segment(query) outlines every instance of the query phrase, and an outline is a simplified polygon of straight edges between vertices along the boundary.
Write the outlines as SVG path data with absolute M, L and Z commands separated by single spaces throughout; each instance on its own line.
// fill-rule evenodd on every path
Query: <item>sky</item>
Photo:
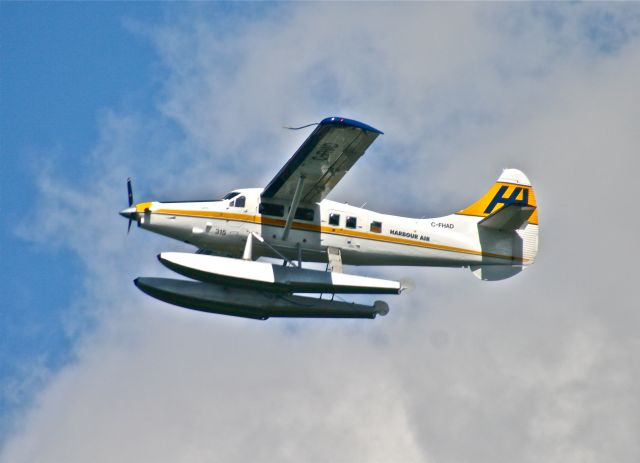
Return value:
M 208 461 L 537 462 L 635 462 L 640 460 L 640 362 L 640 314 L 637 309 L 637 209 L 640 132 L 640 5 L 620 3 L 454 3 L 14 3 L 0 2 L 1 287 L 6 301 L 0 309 L 0 462 Z M 235 187 L 264 187 L 309 133 L 281 129 L 318 121 L 332 114 L 361 120 L 385 132 L 328 197 L 384 212 L 417 217 L 447 215 L 478 199 L 506 167 L 521 168 L 532 181 L 540 210 L 540 249 L 535 265 L 503 282 L 481 282 L 465 269 L 409 268 L 348 268 L 360 274 L 415 281 L 415 290 L 389 299 L 390 314 L 373 320 L 249 320 L 191 312 L 146 297 L 131 284 L 135 276 L 168 276 L 154 257 L 161 251 L 190 251 L 188 246 L 133 228 L 129 235 L 118 211 L 126 206 L 126 177 L 133 177 L 135 201 L 216 198 Z

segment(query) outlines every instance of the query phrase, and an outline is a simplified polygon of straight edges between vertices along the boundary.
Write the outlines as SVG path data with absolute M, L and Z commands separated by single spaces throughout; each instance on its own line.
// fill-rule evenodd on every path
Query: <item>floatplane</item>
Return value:
M 130 178 L 127 183 L 130 206 L 119 213 L 141 228 L 196 246 L 196 253 L 162 252 L 157 258 L 166 267 L 189 279 L 142 277 L 133 280 L 139 289 L 153 297 L 172 304 L 200 311 L 259 319 L 277 317 L 374 318 L 388 313 L 390 307 L 383 300 L 370 305 L 347 302 L 334 298 L 338 294 L 400 294 L 405 288 L 402 282 L 345 273 L 342 266 L 425 266 L 469 268 L 481 280 L 501 280 L 517 274 L 534 261 L 538 246 L 538 213 L 533 189 L 527 176 L 518 169 L 505 169 L 490 189 L 476 202 L 450 215 L 434 218 L 408 218 L 386 214 L 326 199 L 331 191 L 382 132 L 364 123 L 341 117 L 329 117 L 316 124 L 314 130 L 265 188 L 244 188 L 231 191 L 218 200 L 178 202 L 146 202 L 134 204 Z M 326 263 L 326 269 L 303 268 L 303 262 Z

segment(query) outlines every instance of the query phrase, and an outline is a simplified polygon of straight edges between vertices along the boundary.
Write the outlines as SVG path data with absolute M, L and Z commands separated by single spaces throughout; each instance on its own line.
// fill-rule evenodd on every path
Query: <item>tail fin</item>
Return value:
M 514 266 L 510 272 L 503 265 L 501 269 L 492 265 L 483 265 L 472 268 L 478 278 L 493 280 L 507 278 L 519 272 L 523 265 L 529 265 L 533 263 L 538 249 L 538 210 L 533 188 L 527 176 L 518 169 L 505 169 L 499 178 L 489 190 L 477 201 L 457 213 L 461 215 L 475 216 L 479 218 L 478 228 L 482 249 L 488 253 L 498 251 L 505 252 L 507 247 L 514 257 Z
M 469 206 L 459 211 L 458 214 L 476 216 L 485 218 L 496 212 L 508 205 L 527 206 L 535 208 L 527 221 L 530 224 L 538 225 L 538 216 L 536 200 L 533 189 L 529 180 L 525 174 L 519 170 L 515 169 L 505 169 L 499 178 L 494 184 L 480 199 Z

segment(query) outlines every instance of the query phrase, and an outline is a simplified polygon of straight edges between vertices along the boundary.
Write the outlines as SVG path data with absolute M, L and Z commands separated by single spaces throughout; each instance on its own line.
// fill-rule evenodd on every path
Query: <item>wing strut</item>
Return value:
M 341 252 L 339 248 L 333 247 L 327 247 L 327 253 L 328 261 L 327 270 L 330 272 L 337 272 L 342 273 L 343 269 L 342 265 Z
M 247 238 L 245 245 L 245 250 L 243 256 L 243 260 L 254 260 L 252 251 L 253 245 L 252 237 L 258 240 L 259 242 L 267 247 L 283 260 L 283 266 L 285 267 L 290 265 L 293 266 L 292 262 L 267 242 L 266 242 L 262 236 L 252 231 Z M 201 253 L 197 252 L 199 254 Z
M 298 180 L 297 184 L 292 200 L 286 222 L 283 232 L 282 239 L 284 242 L 287 238 L 290 230 L 292 226 L 296 211 L 302 195 L 303 188 L 302 188 L 304 181 L 305 177 L 301 175 Z
M 244 260 L 252 261 L 253 259 L 253 240 L 252 240 L 254 233 L 249 233 L 249 234 L 246 241 L 244 250 L 242 258 Z

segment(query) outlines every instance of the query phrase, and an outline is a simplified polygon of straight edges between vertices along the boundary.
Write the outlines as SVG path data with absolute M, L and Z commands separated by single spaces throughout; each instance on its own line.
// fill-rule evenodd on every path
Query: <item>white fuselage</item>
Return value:
M 298 205 L 299 217 L 295 219 L 286 239 L 282 239 L 288 212 L 288 204 L 272 200 L 261 200 L 261 188 L 234 190 L 235 195 L 228 199 L 213 201 L 166 203 L 158 202 L 137 204 L 139 226 L 143 228 L 193 245 L 215 254 L 237 257 L 241 256 L 249 234 L 254 233 L 262 237 L 270 246 L 289 259 L 296 260 L 300 257 L 308 262 L 327 262 L 327 248 L 340 249 L 343 264 L 351 265 L 412 265 L 457 267 L 473 265 L 510 265 L 527 263 L 527 254 L 523 256 L 513 238 L 519 236 L 495 231 L 478 231 L 478 217 L 454 214 L 440 218 L 416 219 L 384 214 L 328 200 L 311 205 L 303 204 Z M 278 257 L 269 247 L 254 241 L 253 259 L 261 256 Z M 490 241 L 480 233 L 492 233 Z M 269 204 L 260 206 L 261 201 Z M 237 199 L 244 198 L 244 204 Z

